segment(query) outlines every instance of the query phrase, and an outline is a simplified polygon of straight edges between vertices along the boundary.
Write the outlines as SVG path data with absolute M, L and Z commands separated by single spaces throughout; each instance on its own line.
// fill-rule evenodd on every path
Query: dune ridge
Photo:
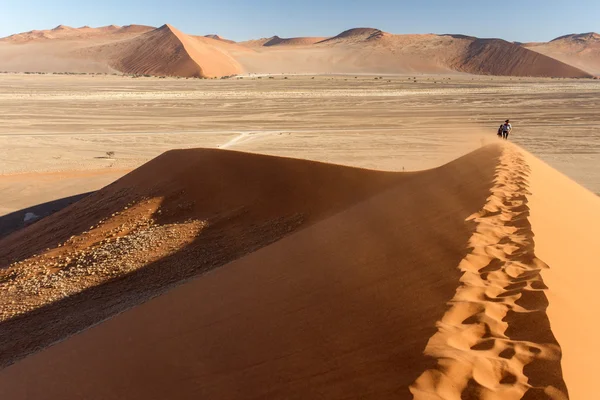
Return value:
M 341 203 L 324 194 L 337 179 L 323 181 L 320 190 L 297 189 L 315 199 L 315 203 L 291 192 L 289 199 L 310 209 L 313 223 L 235 261 L 178 287 L 159 297 L 22 360 L 0 371 L 0 396 L 13 399 L 42 395 L 46 398 L 65 398 L 64 390 L 58 393 L 61 377 L 69 376 L 71 392 L 90 398 L 190 398 L 194 397 L 219 398 L 340 398 L 373 396 L 379 398 L 410 398 L 408 387 L 422 371 L 434 365 L 422 352 L 457 285 L 460 275 L 455 267 L 464 256 L 472 228 L 464 219 L 481 208 L 492 184 L 499 147 L 489 146 L 436 169 L 415 173 L 388 175 L 386 190 L 362 192 L 366 195 L 356 198 L 356 187 L 347 187 Z M 227 240 L 234 243 L 254 234 L 239 230 L 246 216 L 270 210 L 279 216 L 289 215 L 272 207 L 289 207 L 285 202 L 264 192 L 258 197 L 272 206 L 263 208 L 253 204 L 246 213 L 229 216 L 226 232 L 237 231 Z M 0 324 L 4 337 L 12 336 L 9 325 L 28 338 L 28 345 L 37 340 L 35 335 L 52 336 L 52 327 L 37 319 L 30 329 L 22 329 L 26 320 L 35 319 L 33 313 Z M 183 262 L 200 263 L 199 253 L 185 255 L 190 245 L 165 260 L 160 270 L 164 273 Z M 122 300 L 134 286 L 124 290 L 117 280 L 106 286 L 118 287 L 108 298 L 93 290 L 88 295 L 101 303 Z M 308 163 L 317 168 L 306 183 L 302 180 L 289 183 L 292 190 L 300 184 L 314 186 L 314 179 L 322 179 L 325 165 Z M 270 174 L 279 174 L 287 183 L 290 169 L 307 163 L 299 161 L 282 160 L 287 170 L 267 169 Z M 217 151 L 215 157 L 255 159 L 254 155 Z M 71 322 L 78 317 L 71 306 L 59 301 L 58 312 L 69 314 Z M 382 173 L 364 172 L 356 183 L 369 184 Z M 149 182 L 154 180 L 142 173 L 130 175 L 122 184 L 145 177 Z M 13 344 L 0 352 L 4 357 L 24 343 Z M 214 201 L 237 201 L 233 191 Z M 188 176 L 202 177 L 197 168 L 189 168 Z M 135 287 L 156 286 L 156 282 L 141 281 Z M 176 164 L 181 162 L 181 152 L 168 158 Z M 97 304 L 84 315 L 98 314 Z M 61 336 L 64 340 L 65 324 L 58 326 Z M 273 184 L 278 193 L 286 193 L 279 184 Z M 24 384 L 33 375 L 37 385 Z M 60 321 L 52 311 L 54 329 Z M 260 177 L 262 183 L 273 182 L 267 177 Z M 76 295 L 74 300 L 81 304 L 84 298 Z M 235 171 L 251 171 L 250 165 Z M 160 215 L 171 215 L 166 207 Z M 186 219 L 196 214 L 185 211 Z M 123 331 L 131 340 L 122 340 Z M 350 171 L 343 167 L 334 167 L 339 171 Z M 177 177 L 183 172 L 171 169 Z M 246 197 L 246 205 L 255 203 Z M 431 201 L 441 196 L 445 201 Z M 330 212 L 316 212 L 323 207 Z
M 447 312 L 438 324 L 438 331 L 430 340 L 424 353 L 438 359 L 438 366 L 423 373 L 410 388 L 415 399 L 494 398 L 502 399 L 541 398 L 564 400 L 568 397 L 560 366 L 561 350 L 551 330 L 546 311 L 548 300 L 545 293 L 548 289 L 540 275 L 549 267 L 535 256 L 533 233 L 528 220 L 529 210 L 527 199 L 529 168 L 523 155 L 514 147 L 506 146 L 503 151 L 496 173 L 495 184 L 482 210 L 467 219 L 477 225 L 470 241 L 471 252 L 458 264 L 462 273 L 461 282 Z

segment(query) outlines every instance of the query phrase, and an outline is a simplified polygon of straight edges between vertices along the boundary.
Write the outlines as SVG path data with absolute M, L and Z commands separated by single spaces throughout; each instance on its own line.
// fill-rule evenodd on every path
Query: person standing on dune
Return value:
M 501 125 L 502 133 L 502 138 L 505 140 L 507 140 L 509 134 L 512 130 L 512 126 L 509 121 L 508 118 L 502 126 Z

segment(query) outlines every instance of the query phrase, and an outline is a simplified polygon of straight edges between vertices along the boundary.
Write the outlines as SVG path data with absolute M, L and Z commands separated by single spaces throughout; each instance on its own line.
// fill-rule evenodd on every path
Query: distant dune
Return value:
M 354 28 L 345 31 L 334 37 L 322 41 L 325 42 L 330 42 L 328 43 L 339 42 L 362 41 L 375 39 L 383 37 L 386 34 L 382 31 L 378 29 L 370 28 Z
M 596 33 L 590 32 L 591 33 L 564 35 L 547 43 L 527 43 L 523 44 L 526 48 L 548 56 L 574 66 L 594 75 L 600 76 L 600 35 Z
M 87 39 L 104 36 L 108 34 L 114 34 L 115 36 L 128 35 L 134 33 L 143 33 L 155 29 L 154 27 L 139 25 L 129 25 L 122 27 L 112 25 L 96 28 L 91 28 L 87 25 L 80 28 L 74 28 L 62 25 L 60 25 L 50 30 L 35 30 L 23 33 L 13 35 L 0 39 L 0 42 L 19 43 L 25 43 L 33 41 L 46 40 L 78 40 Z
M 164 26 L 131 39 L 103 45 L 88 49 L 97 59 L 107 59 L 112 67 L 125 73 L 193 77 L 208 77 L 232 75 L 242 72 L 242 68 L 232 57 L 227 54 L 226 47 L 228 43 L 219 40 L 202 37 L 194 37 L 186 35 L 169 25 Z
M 589 73 L 549 57 L 535 53 L 516 44 L 497 39 L 473 39 L 464 52 L 458 57 L 454 65 L 457 69 L 468 73 L 510 76 L 566 77 L 590 77 Z
M 292 49 L 280 49 L 276 52 L 268 51 L 269 43 L 278 43 L 282 40 L 276 37 L 245 43 L 249 47 L 257 48 L 258 52 L 234 55 L 248 72 L 261 73 L 278 73 L 282 72 L 299 73 L 447 73 L 463 72 L 467 73 L 493 75 L 551 77 L 555 76 L 568 77 L 589 77 L 589 74 L 576 68 L 502 40 L 489 40 L 457 35 L 393 35 L 374 28 L 358 28 L 345 31 L 334 37 L 317 42 L 313 45 Z
M 226 39 L 218 35 L 214 34 L 208 34 L 210 35 L 205 35 L 204 37 L 218 40 L 233 44 L 236 41 Z
M 395 35 L 373 28 L 356 28 L 347 30 L 331 38 L 317 37 L 282 38 L 278 36 L 236 43 L 214 34 L 203 36 L 188 35 L 167 24 L 157 29 L 140 25 L 73 28 L 61 25 L 51 30 L 27 32 L 10 36 L 0 40 L 0 70 L 58 72 L 74 70 L 79 72 L 118 71 L 126 73 L 191 77 L 220 77 L 248 72 L 262 74 L 301 73 L 305 74 L 354 73 L 369 74 L 464 73 L 515 76 L 589 78 L 600 59 L 596 54 L 594 36 L 571 35 L 545 45 L 521 45 L 497 39 L 481 39 L 460 35 Z M 566 52 L 563 42 L 571 43 Z M 558 50 L 546 51 L 547 46 Z M 551 57 L 540 55 L 546 52 Z
M 278 36 L 273 36 L 273 37 L 254 40 L 239 43 L 242 45 L 251 48 L 256 47 L 287 46 L 304 46 L 311 45 L 326 39 L 327 38 L 321 37 L 305 37 L 285 38 L 281 38 Z
M 582 398 L 595 391 L 592 364 L 600 354 L 594 343 L 597 321 L 590 316 L 600 303 L 593 294 L 599 246 L 594 246 L 600 224 L 600 199 L 512 144 L 488 145 L 436 169 L 409 173 L 379 172 L 320 163 L 218 150 L 169 151 L 98 192 L 53 215 L 0 241 L 2 314 L 0 356 L 6 368 L 0 370 L 1 398 L 90 399 L 152 398 L 285 399 L 327 398 L 428 399 L 494 398 L 503 399 L 553 399 Z M 21 288 L 16 303 L 12 287 Z M 589 235 L 579 236 L 588 224 Z

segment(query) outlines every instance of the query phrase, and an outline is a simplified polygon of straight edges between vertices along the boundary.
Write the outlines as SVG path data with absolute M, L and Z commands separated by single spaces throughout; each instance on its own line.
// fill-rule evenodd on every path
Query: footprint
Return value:
M 495 339 L 491 339 L 489 340 L 485 340 L 471 347 L 472 350 L 480 351 L 484 351 L 493 349 L 495 345 L 496 341 Z
M 499 357 L 506 359 L 510 359 L 513 358 L 516 353 L 516 351 L 511 347 L 504 349 L 500 354 L 499 352 Z

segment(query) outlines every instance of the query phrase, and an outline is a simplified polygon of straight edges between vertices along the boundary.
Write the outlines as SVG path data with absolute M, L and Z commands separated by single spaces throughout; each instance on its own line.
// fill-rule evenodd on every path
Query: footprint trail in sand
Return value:
M 551 330 L 546 311 L 548 304 L 545 292 L 547 288 L 540 273 L 549 266 L 535 257 L 533 235 L 528 219 L 529 211 L 527 203 L 529 168 L 517 147 L 506 145 L 499 161 L 491 194 L 482 210 L 466 220 L 477 225 L 468 245 L 473 249 L 458 265 L 463 274 L 454 298 L 449 302 L 449 308 L 437 325 L 438 331 L 430 339 L 425 349 L 425 354 L 437 360 L 437 366 L 426 371 L 411 385 L 410 390 L 416 400 L 519 399 L 545 399 L 562 400 L 568 398 L 560 364 L 561 350 Z

